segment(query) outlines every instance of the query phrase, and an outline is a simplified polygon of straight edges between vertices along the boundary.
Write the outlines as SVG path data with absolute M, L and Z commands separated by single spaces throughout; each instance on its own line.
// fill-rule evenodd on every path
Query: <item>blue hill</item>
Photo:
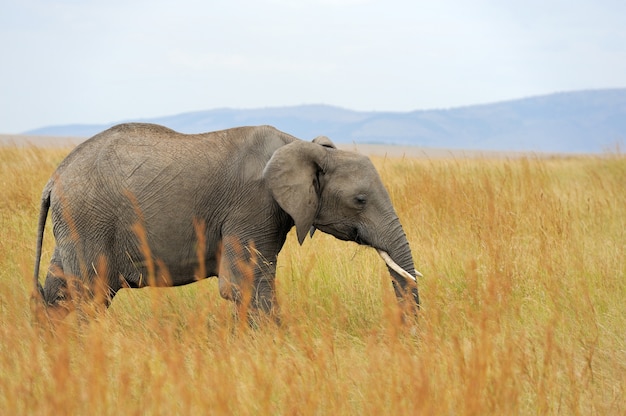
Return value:
M 317 105 L 256 109 L 217 109 L 142 120 L 125 120 L 157 123 L 185 133 L 195 133 L 218 130 L 236 126 L 269 124 L 303 139 L 311 139 L 319 135 L 326 135 L 338 143 L 368 143 L 462 149 L 597 153 L 615 148 L 626 143 L 626 89 L 611 89 L 560 93 L 497 103 L 445 109 L 404 112 L 360 112 L 324 105 Z M 67 125 L 46 127 L 30 131 L 24 134 L 89 137 L 119 122 L 106 125 Z

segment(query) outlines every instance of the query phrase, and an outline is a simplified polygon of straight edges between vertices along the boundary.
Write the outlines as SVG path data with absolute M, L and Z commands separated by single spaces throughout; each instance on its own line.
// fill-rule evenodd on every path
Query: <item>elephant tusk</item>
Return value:
M 385 262 L 391 269 L 395 271 L 403 277 L 412 281 L 416 282 L 416 278 L 409 273 L 392 260 L 388 253 L 382 250 L 377 250 L 378 253 Z M 414 270 L 416 275 L 423 278 L 423 275 L 418 271 Z

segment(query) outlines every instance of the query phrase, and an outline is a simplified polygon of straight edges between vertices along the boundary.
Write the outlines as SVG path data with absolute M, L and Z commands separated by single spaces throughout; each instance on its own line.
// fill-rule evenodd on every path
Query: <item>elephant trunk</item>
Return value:
M 387 244 L 375 244 L 378 253 L 385 262 L 390 272 L 395 293 L 400 304 L 409 308 L 417 307 L 418 309 L 420 304 L 416 278 L 423 275 L 415 269 L 414 263 L 407 238 L 397 218 L 394 218 L 390 225 L 386 227 L 386 231 L 384 240 Z M 411 298 L 415 305 L 404 303 Z

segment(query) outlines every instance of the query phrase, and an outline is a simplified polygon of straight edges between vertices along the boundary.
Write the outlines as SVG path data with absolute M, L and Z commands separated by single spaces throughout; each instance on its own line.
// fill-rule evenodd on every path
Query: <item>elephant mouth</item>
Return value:
M 342 226 L 339 224 L 325 224 L 317 223 L 313 225 L 313 229 L 314 228 L 331 235 L 341 240 L 346 241 L 353 241 L 360 245 L 372 246 L 371 245 L 368 240 L 359 229 L 358 227 L 350 227 Z
M 360 234 L 359 234 L 357 230 L 356 232 L 353 239 L 352 240 L 356 242 L 356 243 L 360 245 L 371 246 L 371 244 Z
M 362 234 L 357 231 L 359 230 L 349 230 L 343 233 L 339 233 L 335 236 L 342 240 L 355 242 L 360 245 L 367 246 L 372 246 L 368 239 Z

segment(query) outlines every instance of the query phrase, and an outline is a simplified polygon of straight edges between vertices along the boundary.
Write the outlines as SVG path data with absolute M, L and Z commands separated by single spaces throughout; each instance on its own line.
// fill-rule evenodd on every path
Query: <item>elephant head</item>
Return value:
M 360 154 L 339 150 L 327 137 L 320 137 L 311 142 L 295 141 L 276 150 L 264 171 L 264 177 L 275 199 L 282 209 L 290 215 L 295 224 L 299 243 L 303 243 L 307 233 L 318 229 L 339 239 L 374 247 L 388 265 L 396 295 L 401 304 L 413 308 L 420 304 L 415 276 L 422 276 L 415 269 L 408 241 L 388 194 L 374 166 L 368 158 Z M 404 303 L 407 298 L 415 303 Z

